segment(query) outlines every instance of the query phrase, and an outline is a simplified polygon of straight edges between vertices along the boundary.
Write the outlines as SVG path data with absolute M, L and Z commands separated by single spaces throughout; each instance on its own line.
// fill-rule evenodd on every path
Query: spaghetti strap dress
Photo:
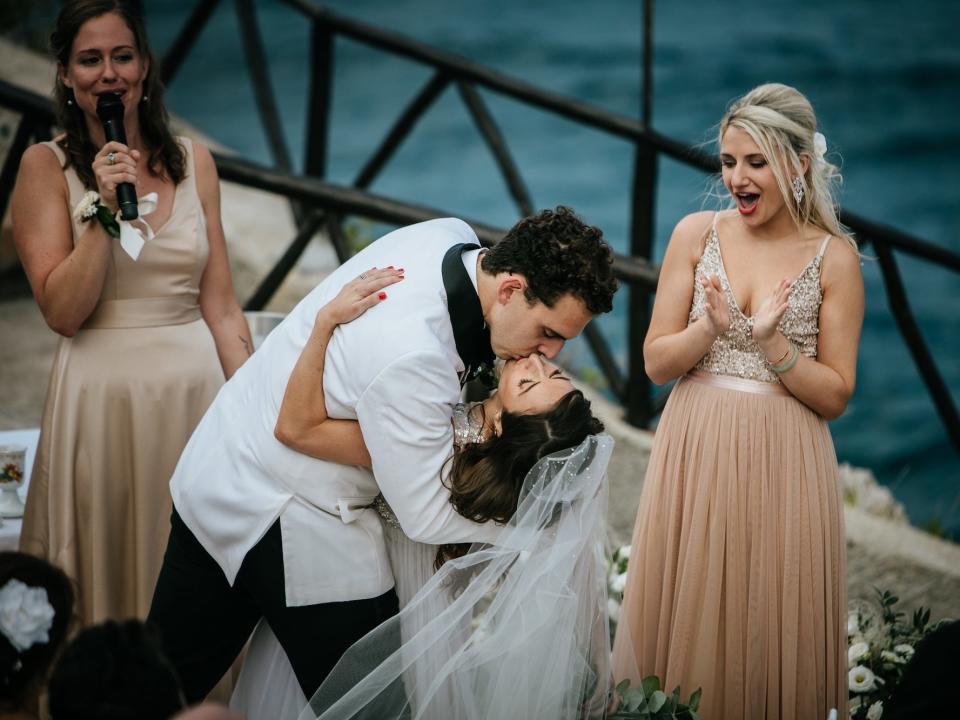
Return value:
M 110 618 L 146 617 L 169 533 L 171 507 L 169 480 L 183 447 L 224 380 L 213 338 L 199 311 L 199 286 L 209 253 L 203 210 L 196 186 L 193 149 L 189 139 L 179 138 L 187 154 L 187 176 L 177 185 L 170 217 L 146 244 L 135 262 L 115 242 L 97 306 L 74 337 L 59 339 L 44 408 L 39 445 L 28 492 L 19 549 L 57 564 L 74 580 L 78 595 L 77 615 L 84 625 Z M 87 191 L 72 168 L 65 168 L 71 213 Z M 46 144 L 65 167 L 65 154 L 54 141 Z M 74 243 L 86 229 L 86 223 L 73 222 Z
M 847 715 L 845 539 L 836 454 L 825 420 L 787 392 L 752 338 L 752 320 L 738 309 L 723 263 L 715 220 L 696 268 L 690 324 L 705 313 L 701 278 L 718 274 L 730 308 L 731 324 L 694 368 L 674 386 L 656 432 L 633 535 L 625 593 L 614 648 L 615 680 L 657 674 L 670 690 L 679 685 L 685 698 L 699 687 L 703 690 L 700 715 L 706 719 L 809 720 L 826 718 L 832 707 Z M 819 274 L 828 237 L 797 279 L 779 329 L 805 356 L 816 358 L 821 287 Z

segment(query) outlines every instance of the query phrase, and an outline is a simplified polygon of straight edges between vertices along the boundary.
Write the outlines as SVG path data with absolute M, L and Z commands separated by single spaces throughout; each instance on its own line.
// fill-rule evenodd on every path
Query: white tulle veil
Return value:
M 547 718 L 554 720 L 603 716 L 611 683 L 609 635 L 604 557 L 607 498 L 606 468 L 614 445 L 609 435 L 590 436 L 577 447 L 541 459 L 528 475 L 515 518 L 504 527 L 496 546 L 475 546 L 468 555 L 446 562 L 394 617 L 361 639 L 346 653 L 300 715 L 301 720 L 417 719 L 436 720 L 502 720 L 506 718 Z

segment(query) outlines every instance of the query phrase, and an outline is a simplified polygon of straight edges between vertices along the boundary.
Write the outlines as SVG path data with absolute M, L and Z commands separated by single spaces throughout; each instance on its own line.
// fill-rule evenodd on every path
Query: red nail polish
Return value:
M 380 292 L 378 296 L 378 297 L 381 301 L 386 299 L 387 297 L 386 293 L 384 292 Z

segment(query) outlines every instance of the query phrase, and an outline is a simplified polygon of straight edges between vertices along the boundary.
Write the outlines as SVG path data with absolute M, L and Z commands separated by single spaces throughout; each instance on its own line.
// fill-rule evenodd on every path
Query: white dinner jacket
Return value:
M 221 389 L 186 446 L 171 480 L 172 501 L 181 518 L 233 584 L 245 555 L 279 517 L 281 525 L 287 605 L 293 606 L 376 597 L 394 586 L 379 517 L 370 505 L 381 491 L 409 537 L 425 543 L 491 542 L 498 532 L 495 523 L 477 524 L 455 513 L 440 477 L 453 448 L 452 408 L 461 395 L 458 374 L 464 370 L 454 338 L 441 269 L 444 254 L 456 243 L 478 243 L 472 228 L 460 220 L 446 217 L 399 229 L 379 239 L 341 266 L 305 297 Z M 274 439 L 274 429 L 288 378 L 311 333 L 317 311 L 347 283 L 368 268 L 392 266 L 405 268 L 405 280 L 386 289 L 388 298 L 352 322 L 336 329 L 328 347 L 323 382 L 329 417 L 359 420 L 374 470 L 330 463 L 293 451 Z M 466 261 L 474 291 L 476 251 Z

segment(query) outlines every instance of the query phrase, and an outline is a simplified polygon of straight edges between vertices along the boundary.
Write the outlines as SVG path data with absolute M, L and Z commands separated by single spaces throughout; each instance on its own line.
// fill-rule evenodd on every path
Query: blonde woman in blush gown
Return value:
M 857 248 L 837 219 L 831 188 L 838 171 L 824 157 L 825 143 L 808 100 L 792 87 L 767 83 L 734 102 L 721 122 L 719 136 L 722 179 L 733 203 L 725 212 L 692 214 L 677 224 L 666 253 L 644 352 L 648 375 L 659 385 L 679 377 L 659 423 L 635 526 L 622 614 L 614 646 L 615 680 L 655 673 L 687 694 L 702 686 L 701 716 L 710 720 L 725 718 L 802 720 L 827 717 L 833 707 L 846 717 L 845 542 L 836 456 L 826 421 L 839 417 L 853 393 L 864 300 Z

